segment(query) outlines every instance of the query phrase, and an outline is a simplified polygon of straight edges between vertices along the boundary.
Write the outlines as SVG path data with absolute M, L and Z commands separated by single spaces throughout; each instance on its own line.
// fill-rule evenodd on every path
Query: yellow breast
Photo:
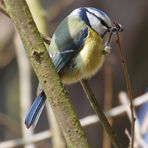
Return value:
M 84 45 L 77 56 L 72 60 L 74 67 L 70 66 L 62 70 L 60 74 L 62 81 L 62 82 L 67 84 L 69 83 L 73 83 L 80 80 L 80 79 L 85 78 L 91 77 L 91 76 L 95 74 L 102 65 L 104 59 L 103 52 L 103 41 L 101 37 L 95 32 L 91 29 L 89 28 L 88 32 L 89 32 L 84 44 Z

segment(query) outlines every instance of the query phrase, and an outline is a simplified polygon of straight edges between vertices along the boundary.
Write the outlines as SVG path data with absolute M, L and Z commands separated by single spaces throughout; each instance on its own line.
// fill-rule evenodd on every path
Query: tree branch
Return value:
M 78 120 L 77 116 L 73 110 L 70 100 L 58 76 L 46 49 L 41 38 L 36 26 L 31 15 L 28 7 L 25 0 L 4 0 L 4 3 L 6 7 L 6 9 L 14 23 L 20 35 L 28 56 L 30 61 L 37 76 L 41 85 L 44 90 L 48 100 L 52 108 L 60 127 L 62 130 L 63 134 L 65 137 L 68 147 L 74 148 L 73 147 L 81 148 L 83 147 L 88 148 L 90 147 Z

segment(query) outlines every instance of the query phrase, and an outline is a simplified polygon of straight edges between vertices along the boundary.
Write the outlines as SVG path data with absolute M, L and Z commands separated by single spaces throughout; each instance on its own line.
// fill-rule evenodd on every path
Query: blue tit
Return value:
M 82 7 L 76 9 L 69 14 L 59 25 L 55 31 L 52 38 L 48 51 L 52 59 L 52 61 L 61 79 L 64 84 L 69 84 L 74 83 L 82 79 L 88 78 L 94 75 L 101 67 L 103 63 L 104 59 L 104 54 L 103 50 L 104 48 L 104 44 L 103 39 L 104 35 L 112 29 L 111 22 L 107 14 L 100 10 L 95 8 L 89 7 Z M 30 110 L 25 120 L 25 124 L 27 128 L 36 123 L 39 116 L 44 106 L 46 99 L 46 97 L 42 89 L 32 105 Z

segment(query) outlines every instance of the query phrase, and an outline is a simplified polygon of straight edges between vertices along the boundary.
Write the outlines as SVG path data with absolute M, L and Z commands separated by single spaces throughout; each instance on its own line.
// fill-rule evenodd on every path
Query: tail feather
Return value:
M 37 122 L 44 107 L 46 99 L 46 97 L 43 91 L 37 96 L 37 97 L 33 103 L 30 109 L 30 110 L 27 115 L 25 120 L 25 124 L 27 128 L 30 128 L 33 124 L 34 128 Z

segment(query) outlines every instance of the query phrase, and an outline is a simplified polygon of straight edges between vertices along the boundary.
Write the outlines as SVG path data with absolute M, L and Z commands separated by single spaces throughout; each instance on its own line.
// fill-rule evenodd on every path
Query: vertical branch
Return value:
M 117 34 L 117 41 L 116 41 L 120 51 L 120 55 L 121 59 L 122 67 L 125 79 L 127 90 L 130 103 L 131 115 L 131 148 L 134 148 L 134 137 L 135 135 L 134 136 L 135 128 L 135 122 L 136 118 L 134 116 L 134 107 L 132 101 L 133 97 L 132 92 L 130 81 L 130 80 L 127 67 L 126 63 L 125 54 L 124 56 L 124 51 L 121 46 L 119 34 L 117 32 L 116 36 Z
M 25 52 L 23 45 L 18 34 L 16 33 L 14 42 L 16 47 L 17 62 L 18 64 L 19 76 L 20 94 L 20 111 L 21 123 L 23 138 L 26 139 L 27 139 L 27 137 L 32 135 L 33 132 L 32 129 L 27 130 L 24 125 L 24 120 L 26 115 L 26 111 L 29 110 L 29 106 L 31 105 L 31 91 L 32 93 L 31 84 L 31 76 L 30 65 L 28 61 L 28 59 Z M 34 145 L 32 144 L 27 144 L 29 145 L 25 145 L 25 148 L 34 148 Z
M 112 73 L 111 64 L 109 59 L 107 56 L 107 58 L 104 65 L 104 109 L 105 111 L 109 110 L 112 106 Z M 103 132 L 103 147 L 106 148 L 111 148 L 111 145 L 110 140 L 105 130 Z M 113 121 L 110 117 L 109 122 L 111 126 L 113 123 Z

